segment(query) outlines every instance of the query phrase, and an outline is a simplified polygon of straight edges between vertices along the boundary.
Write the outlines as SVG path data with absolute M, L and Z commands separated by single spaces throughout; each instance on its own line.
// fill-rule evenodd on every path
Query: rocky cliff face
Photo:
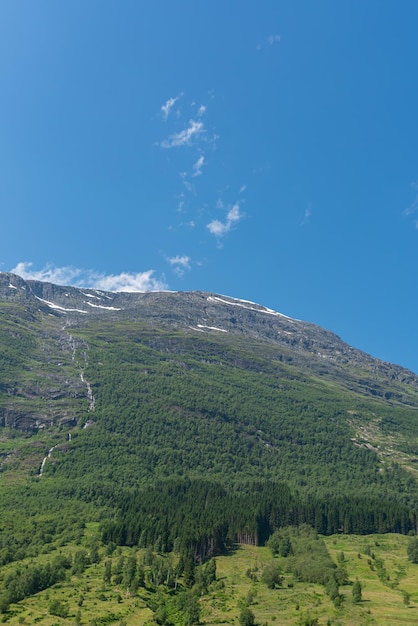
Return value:
M 35 430 L 51 424 L 58 424 L 68 421 L 76 422 L 88 403 L 88 383 L 84 380 L 83 373 L 88 357 L 88 342 L 75 337 L 75 331 L 98 322 L 140 322 L 151 329 L 163 329 L 187 336 L 215 335 L 219 341 L 254 342 L 257 353 L 292 364 L 307 375 L 322 377 L 336 382 L 343 387 L 368 396 L 380 397 L 390 402 L 418 407 L 418 377 L 402 367 L 380 361 L 348 345 L 334 334 L 315 325 L 288 317 L 257 304 L 226 296 L 201 292 L 115 293 L 61 286 L 37 281 L 26 281 L 13 274 L 0 273 L 0 327 L 2 343 L 18 351 L 10 356 L 19 361 L 16 366 L 6 362 L 0 377 L 0 424 L 27 430 Z M 27 346 L 22 355 L 19 351 L 19 333 Z

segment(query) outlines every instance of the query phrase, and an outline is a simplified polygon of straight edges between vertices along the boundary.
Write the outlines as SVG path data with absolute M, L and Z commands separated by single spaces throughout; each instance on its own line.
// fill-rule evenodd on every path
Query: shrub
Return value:
M 266 584 L 268 588 L 273 589 L 277 586 L 281 585 L 283 581 L 283 577 L 281 575 L 281 571 L 280 566 L 275 563 L 270 563 L 272 564 L 267 565 L 263 571 L 261 578 L 262 582 Z
M 254 614 L 250 608 L 246 607 L 244 607 L 241 611 L 239 617 L 239 622 L 240 626 L 254 626 L 255 622 L 255 618 Z
M 69 611 L 68 606 L 57 599 L 55 599 L 50 602 L 49 608 L 49 612 L 51 616 L 52 615 L 65 618 L 68 616 Z

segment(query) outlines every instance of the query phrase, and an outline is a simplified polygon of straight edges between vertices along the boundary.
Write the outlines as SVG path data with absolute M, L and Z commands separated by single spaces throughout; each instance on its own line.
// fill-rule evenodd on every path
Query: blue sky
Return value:
M 417 0 L 314 0 L 189 0 L 124 0 L 120 2 L 104 0 L 2 0 L 0 7 L 0 195 L 1 227 L 0 270 L 54 282 L 118 290 L 158 289 L 210 291 L 255 301 L 285 314 L 319 324 L 366 352 L 418 371 L 417 294 L 418 250 L 418 49 L 416 44 Z

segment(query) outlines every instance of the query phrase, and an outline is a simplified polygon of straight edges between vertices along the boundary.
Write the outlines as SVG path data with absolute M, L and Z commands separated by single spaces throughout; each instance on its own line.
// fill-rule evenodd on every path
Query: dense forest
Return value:
M 192 553 L 195 559 L 202 561 L 216 554 L 220 554 L 235 543 L 263 545 L 275 531 L 286 526 L 299 526 L 305 524 L 326 535 L 340 532 L 361 534 L 394 532 L 407 533 L 416 528 L 416 516 L 406 507 L 381 498 L 349 497 L 320 499 L 297 497 L 286 484 L 268 483 L 254 484 L 245 491 L 231 493 L 214 482 L 192 481 L 173 482 L 167 481 L 151 489 L 130 495 L 124 495 L 115 521 L 103 523 L 103 543 L 144 547 L 159 545 L 164 552 L 172 551 L 174 546 L 183 551 Z

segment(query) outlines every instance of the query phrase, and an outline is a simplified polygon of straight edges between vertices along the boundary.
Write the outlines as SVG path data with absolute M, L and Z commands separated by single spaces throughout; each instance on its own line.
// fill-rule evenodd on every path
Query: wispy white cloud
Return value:
M 242 218 L 242 214 L 240 212 L 240 208 L 238 203 L 235 203 L 231 209 L 229 211 L 227 215 L 227 221 L 233 223 L 238 221 Z
M 80 276 L 82 272 L 81 270 L 71 266 L 61 267 L 56 267 L 48 264 L 42 269 L 37 271 L 32 268 L 33 264 L 30 262 L 19 262 L 10 272 L 18 275 L 26 280 L 37 280 L 62 285 L 73 285 Z
M 194 186 L 188 179 L 188 173 L 184 171 L 179 174 L 181 179 L 184 186 L 187 190 L 188 191 L 196 196 L 196 192 Z
M 173 266 L 176 273 L 180 278 L 184 275 L 185 271 L 190 269 L 190 262 L 191 260 L 189 256 L 184 255 L 182 256 L 178 255 L 167 259 L 171 266 Z
M 161 143 L 161 147 L 166 148 L 170 148 L 184 146 L 188 146 L 192 145 L 193 141 L 204 132 L 204 126 L 203 122 L 191 119 L 188 124 L 188 127 L 177 133 L 172 134 L 169 138 L 165 140 Z
M 281 42 L 281 36 L 278 34 L 271 34 L 263 41 L 256 46 L 256 50 L 261 50 L 265 45 L 272 46 Z
M 20 276 L 26 280 L 37 280 L 62 285 L 96 289 L 115 292 L 137 292 L 167 290 L 167 286 L 164 278 L 159 279 L 154 276 L 154 270 L 149 270 L 144 272 L 134 273 L 125 272 L 118 274 L 111 274 L 109 275 L 92 270 L 76 268 L 71 266 L 57 267 L 51 265 L 47 265 L 40 270 L 36 270 L 32 269 L 33 264 L 30 262 L 20 262 L 10 271 Z
M 274 34 L 276 35 L 272 35 L 268 36 L 267 40 L 267 44 L 272 45 L 281 41 L 281 36 L 278 34 Z
M 163 148 L 171 148 L 183 146 L 188 146 L 190 147 L 202 142 L 216 149 L 216 143 L 219 137 L 212 129 L 206 129 L 202 117 L 207 115 L 207 106 L 203 104 L 198 106 L 194 101 L 189 104 L 189 120 L 185 128 L 178 132 L 174 132 L 158 144 Z M 183 95 L 182 93 L 175 98 L 169 98 L 161 108 L 161 114 L 166 122 L 171 112 L 176 103 Z
M 168 118 L 174 105 L 180 98 L 183 94 L 181 93 L 180 95 L 175 97 L 176 98 L 169 98 L 161 107 L 161 112 L 164 120 L 166 121 Z
M 190 268 L 190 257 L 185 255 L 181 256 L 177 255 L 177 256 L 169 258 L 168 259 L 169 263 L 172 265 L 179 265 L 187 269 Z
M 205 163 L 205 159 L 203 155 L 201 155 L 196 162 L 192 165 L 193 172 L 192 176 L 195 177 L 200 176 L 202 173 L 202 168 Z
M 157 291 L 168 289 L 164 279 L 158 279 L 154 277 L 154 270 L 146 270 L 148 271 L 137 273 L 122 273 L 115 275 L 93 275 L 92 278 L 96 289 L 100 289 L 109 291 L 132 292 Z
M 219 137 L 210 122 L 209 107 L 196 101 L 190 101 L 188 114 L 181 126 L 177 124 L 169 127 L 164 140 L 159 142 L 159 146 L 163 149 L 169 149 L 181 147 L 188 148 L 179 152 L 179 167 L 178 171 L 183 189 L 183 193 L 178 194 L 176 200 L 177 213 L 180 217 L 177 221 L 176 226 L 170 226 L 170 230 L 186 226 L 192 230 L 195 226 L 194 213 L 199 214 L 199 224 L 207 206 L 198 208 L 190 194 L 197 198 L 200 187 L 200 178 L 206 171 L 208 150 L 215 151 Z M 218 239 L 218 245 L 222 245 L 220 240 L 235 227 L 243 217 L 241 210 L 246 184 L 242 184 L 239 190 L 239 200 L 234 204 L 223 203 L 222 192 L 217 203 L 215 196 L 216 207 L 220 211 L 221 219 L 205 220 L 206 229 Z M 180 276 L 189 267 L 181 263 L 186 257 L 179 256 L 165 259 Z M 166 102 L 161 111 L 170 115 L 170 124 L 172 120 L 171 112 L 176 103 L 174 97 Z M 211 155 L 210 162 L 215 160 Z M 273 34 L 273 42 L 277 40 Z M 210 100 L 214 97 L 210 92 Z M 186 102 L 182 101 L 182 105 L 186 106 Z M 268 44 L 267 38 L 263 44 Z M 193 160 L 189 161 L 191 153 Z
M 178 196 L 177 211 L 178 213 L 182 213 L 184 210 L 185 201 L 184 199 L 184 195 L 183 193 Z
M 212 151 L 216 151 L 217 147 L 217 143 L 221 136 L 216 133 L 212 133 L 214 134 L 207 139 L 207 144 L 212 147 Z
M 223 236 L 230 230 L 231 226 L 228 222 L 224 223 L 219 220 L 214 220 L 208 224 L 207 223 L 207 227 L 210 233 L 217 237 L 221 237 Z
M 242 219 L 243 215 L 240 210 L 239 204 L 237 201 L 230 209 L 227 214 L 226 220 L 223 222 L 219 220 L 214 220 L 207 225 L 208 231 L 216 237 L 222 237 L 227 234 L 236 223 Z

